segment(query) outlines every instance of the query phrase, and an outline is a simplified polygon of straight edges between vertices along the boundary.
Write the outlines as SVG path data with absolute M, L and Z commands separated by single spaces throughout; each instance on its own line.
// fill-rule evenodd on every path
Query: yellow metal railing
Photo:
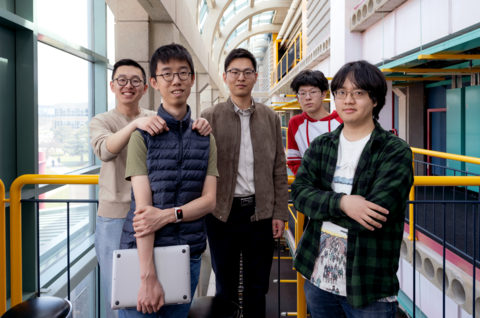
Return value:
M 7 296 L 6 279 L 7 272 L 6 271 L 6 233 L 5 210 L 5 203 L 9 201 L 5 199 L 5 188 L 4 183 L 0 180 L 0 240 L 0 315 L 3 315 L 7 308 L 7 304 L 6 300 Z
M 14 306 L 22 301 L 22 266 L 21 203 L 21 190 L 24 185 L 35 184 L 98 184 L 98 175 L 22 175 L 12 183 L 10 190 L 10 199 L 5 199 L 5 188 L 3 183 L 0 179 L 0 234 L 0 278 L 0 316 L 6 311 L 6 268 L 5 203 L 10 201 L 10 253 L 11 275 L 11 305 Z M 415 201 L 414 186 L 480 186 L 480 176 L 415 176 L 414 184 L 410 193 L 410 200 Z M 457 155 L 416 148 L 412 148 L 413 153 L 476 164 L 480 164 L 480 158 Z M 297 313 L 287 313 L 291 316 L 306 317 L 306 303 L 303 289 L 304 279 L 297 271 Z M 302 236 L 305 216 L 301 213 L 294 214 L 291 209 L 291 203 L 288 208 L 294 220 L 295 236 L 295 248 L 297 248 L 299 241 Z M 294 176 L 288 176 L 288 185 L 292 184 L 295 178 Z M 414 240 L 413 225 L 410 229 L 409 237 Z M 410 220 L 413 220 L 413 208 L 410 204 Z
M 12 307 L 22 302 L 22 238 L 21 207 L 21 190 L 24 185 L 39 184 L 80 184 L 89 185 L 98 184 L 98 175 L 24 175 L 17 178 L 12 184 L 10 190 L 10 253 L 11 275 L 11 305 Z M 6 265 L 5 249 L 1 247 L 0 252 L 2 254 L 0 260 L 1 261 L 0 268 Z M 1 275 L 0 285 L 1 293 L 6 289 L 6 282 L 2 281 L 6 275 Z M 0 239 L 0 246 L 5 246 L 5 237 L 3 234 Z M 4 218 L 5 212 L 4 204 L 0 212 Z M 0 314 L 5 313 L 6 305 L 4 309 L 0 307 Z M 4 196 L 5 191 L 2 183 L 3 190 L 0 188 L 1 195 Z M 6 292 L 5 297 L 1 298 L 1 306 L 6 298 Z M 5 226 L 2 226 L 0 231 L 4 231 Z M 5 223 L 3 218 L 3 225 Z
M 480 176 L 414 176 L 414 183 L 411 189 L 409 198 L 410 202 L 415 200 L 414 189 L 417 186 L 480 186 Z M 412 148 L 413 154 L 420 154 L 466 162 L 471 163 L 480 164 L 480 158 L 477 158 L 432 151 L 416 148 Z M 303 289 L 304 281 L 303 277 L 297 271 L 297 313 L 287 313 L 288 316 L 306 317 L 306 301 Z M 298 246 L 298 244 L 303 234 L 304 219 L 305 217 L 301 212 L 296 214 L 296 219 L 290 207 L 294 205 L 289 205 L 289 210 L 294 219 L 295 225 L 295 250 Z M 414 219 L 414 213 L 413 204 L 409 204 L 409 220 L 415 220 Z M 413 226 L 413 222 L 411 221 L 410 222 L 409 240 L 413 240 L 414 236 Z M 294 176 L 288 176 L 288 184 L 291 185 L 296 177 Z
M 282 57 L 275 66 L 271 74 L 271 89 L 283 78 L 284 71 L 288 75 L 289 70 L 289 66 L 288 53 L 292 46 L 294 47 L 294 59 L 292 67 L 293 68 L 297 66 L 297 63 L 303 59 L 302 32 L 299 32 L 295 37 L 292 43 L 287 49 Z M 278 53 L 278 42 L 282 40 L 277 40 L 275 43 L 275 49 Z M 283 71 L 283 63 L 284 59 L 286 67 Z M 279 74 L 278 72 L 279 68 L 280 70 Z M 297 55 L 297 50 L 299 54 Z

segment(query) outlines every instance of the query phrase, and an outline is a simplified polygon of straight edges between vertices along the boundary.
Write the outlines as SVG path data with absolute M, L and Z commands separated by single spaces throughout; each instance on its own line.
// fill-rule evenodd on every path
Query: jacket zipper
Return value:
M 182 171 L 183 151 L 183 140 L 182 136 L 183 132 L 182 127 L 182 122 L 180 122 L 180 126 L 179 141 L 180 152 L 179 161 L 179 165 L 178 174 L 177 185 L 175 203 L 175 207 L 178 207 L 178 189 L 180 185 L 182 179 L 181 178 Z M 177 243 L 177 245 L 180 245 L 179 236 L 179 224 L 175 224 L 175 235 Z
M 238 127 L 237 115 L 234 110 L 235 126 L 235 139 L 233 151 L 232 162 L 233 163 L 235 162 L 236 143 L 237 143 Z M 235 186 L 236 178 L 232 178 L 232 183 L 233 191 L 230 191 L 229 204 L 230 202 L 230 208 L 231 210 L 232 202 L 232 196 L 235 190 Z M 236 175 L 235 174 L 235 168 L 234 164 L 232 164 L 232 176 Z M 226 211 L 227 214 L 230 211 Z M 226 222 L 226 220 L 223 221 Z

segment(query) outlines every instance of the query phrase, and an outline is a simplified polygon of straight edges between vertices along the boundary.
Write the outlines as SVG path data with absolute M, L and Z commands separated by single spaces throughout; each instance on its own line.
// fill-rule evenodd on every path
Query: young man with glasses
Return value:
M 298 169 L 301 163 L 302 157 L 312 141 L 317 137 L 325 133 L 335 130 L 342 122 L 342 121 L 335 110 L 330 115 L 323 106 L 329 86 L 328 81 L 321 71 L 307 69 L 300 72 L 293 80 L 290 86 L 292 90 L 296 93 L 298 101 L 303 109 L 303 113 L 292 117 L 288 124 L 288 135 L 287 164 L 291 171 L 296 175 Z
M 227 101 L 205 110 L 201 115 L 211 123 L 218 144 L 218 168 L 220 176 L 215 209 L 206 219 L 206 225 L 216 283 L 216 295 L 238 303 L 240 262 L 240 254 L 243 261 L 243 315 L 248 318 L 265 317 L 266 307 L 265 295 L 268 291 L 273 252 L 274 239 L 282 236 L 287 215 L 288 197 L 286 163 L 279 117 L 268 107 L 253 100 L 251 93 L 257 78 L 255 57 L 246 49 L 235 49 L 230 52 L 225 61 L 223 78 L 229 89 L 231 94 Z
M 206 248 L 205 216 L 215 208 L 217 176 L 215 140 L 213 136 L 203 136 L 192 130 L 191 108 L 186 103 L 195 80 L 195 73 L 191 54 L 182 46 L 175 43 L 157 48 L 150 61 L 150 85 L 161 93 L 162 101 L 157 113 L 166 121 L 169 130 L 153 136 L 142 130 L 135 131 L 130 138 L 125 177 L 132 182 L 132 204 L 123 226 L 120 248 L 125 249 L 137 248 L 139 257 L 140 272 L 131 275 L 140 275 L 141 283 L 137 299 L 137 307 L 118 311 L 120 318 L 142 317 L 187 318 L 191 304 L 186 304 L 163 306 L 164 300 L 162 287 L 157 278 L 153 258 L 154 247 L 189 244 L 190 251 L 191 297 L 193 298 L 199 278 L 202 253 Z
M 112 261 L 113 251 L 119 247 L 123 224 L 131 203 L 131 184 L 125 180 L 125 170 L 127 158 L 127 146 L 131 133 L 137 129 L 142 129 L 153 136 L 169 129 L 164 119 L 158 116 L 156 112 L 144 109 L 139 107 L 139 101 L 146 92 L 148 88 L 145 71 L 137 62 L 129 59 L 124 59 L 115 63 L 110 84 L 110 88 L 115 94 L 117 101 L 117 108 L 95 116 L 89 123 L 91 145 L 96 155 L 102 162 L 99 180 L 99 204 L 96 223 L 95 240 L 96 255 L 101 268 L 101 279 L 107 318 L 113 318 L 119 315 L 111 309 Z M 211 130 L 208 124 L 203 118 L 195 122 L 195 128 L 204 135 L 208 135 Z
M 396 299 L 399 288 L 397 274 L 403 232 L 406 202 L 413 182 L 412 152 L 407 143 L 382 128 L 378 122 L 379 114 L 385 103 L 387 88 L 385 77 L 377 67 L 364 61 L 358 61 L 345 64 L 334 77 L 331 84 L 337 110 L 344 123 L 334 131 L 323 135 L 313 141 L 307 150 L 292 186 L 292 196 L 295 208 L 310 218 L 302 239 L 297 249 L 294 266 L 306 279 L 304 287 L 307 304 L 311 317 L 394 317 L 397 309 Z

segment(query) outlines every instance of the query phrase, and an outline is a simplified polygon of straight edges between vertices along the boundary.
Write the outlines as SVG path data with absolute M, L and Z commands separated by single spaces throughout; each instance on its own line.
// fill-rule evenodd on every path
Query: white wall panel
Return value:
M 449 35 L 449 22 L 450 18 L 449 11 L 449 2 L 452 0 L 422 0 L 422 42 L 423 44 L 432 42 L 438 39 Z M 474 1 L 470 0 L 471 3 L 478 1 L 476 0 Z M 451 1 L 456 2 L 457 0 Z
M 410 0 L 402 5 L 396 10 L 395 25 L 396 29 L 395 36 L 395 46 L 397 55 L 408 51 L 420 46 L 420 5 L 419 7 L 420 0 Z
M 467 27 L 471 26 L 480 22 L 480 0 L 452 0 L 452 32 L 454 33 L 459 31 Z
M 311 69 L 316 70 L 318 70 L 324 73 L 325 77 L 332 77 L 333 75 L 334 74 L 330 74 L 330 57 L 328 57 L 316 65 Z
M 443 309 L 443 293 L 427 279 L 416 270 L 416 306 L 420 308 L 427 317 L 442 317 Z M 413 269 L 410 263 L 409 263 L 404 259 L 400 257 L 399 270 L 396 275 L 399 278 L 402 291 L 411 299 L 413 298 Z M 445 317 L 456 318 L 473 317 L 468 314 L 456 304 L 453 300 L 446 296 L 446 310 Z
M 395 56 L 395 12 L 384 17 L 383 21 L 381 20 L 364 32 L 363 39 L 363 51 L 362 58 L 374 64 L 382 62 L 383 55 L 387 59 Z
M 387 81 L 388 88 L 384 107 L 382 109 L 380 112 L 379 117 L 379 122 L 381 125 L 383 129 L 388 130 L 392 129 L 392 93 L 393 95 L 392 88 L 392 81 Z

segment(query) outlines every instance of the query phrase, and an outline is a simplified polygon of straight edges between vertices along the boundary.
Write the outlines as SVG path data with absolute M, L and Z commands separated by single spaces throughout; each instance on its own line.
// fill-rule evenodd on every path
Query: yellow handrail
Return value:
M 294 66 L 292 67 L 296 67 L 297 63 L 297 61 L 301 61 L 303 59 L 303 55 L 302 36 L 301 38 L 302 32 L 299 32 L 295 37 L 291 44 L 290 45 L 286 50 L 283 56 L 280 58 L 278 63 L 274 66 L 274 70 L 271 73 L 271 78 L 278 69 L 278 66 L 282 67 L 281 63 L 284 58 L 287 58 L 286 69 L 288 75 L 288 68 L 289 70 L 288 61 L 288 51 L 289 51 L 291 47 L 295 45 Z M 297 44 L 297 40 L 300 36 L 299 46 L 300 50 L 300 55 L 298 58 L 296 55 L 297 50 L 296 48 Z M 276 75 L 274 79 L 275 80 L 275 84 L 278 83 L 278 74 Z M 280 75 L 283 79 L 283 71 L 281 68 L 281 72 Z M 275 86 L 272 80 L 272 87 Z M 278 45 L 277 41 L 274 45 Z M 278 46 L 274 49 L 278 50 Z
M 6 233 L 5 210 L 5 202 L 8 200 L 5 200 L 5 188 L 4 183 L 0 179 L 0 240 L 0 315 L 6 312 L 7 307 L 6 296 L 7 298 L 6 277 L 7 273 L 6 272 Z
M 12 184 L 10 190 L 10 228 L 11 284 L 11 305 L 12 307 L 22 302 L 22 261 L 21 208 L 21 190 L 24 185 L 35 184 L 98 184 L 98 175 L 24 175 L 17 178 Z
M 454 154 L 442 152 L 435 151 L 412 147 L 412 152 L 415 154 L 420 154 L 435 157 L 446 159 L 454 160 L 468 163 L 479 164 L 480 166 L 480 158 Z

